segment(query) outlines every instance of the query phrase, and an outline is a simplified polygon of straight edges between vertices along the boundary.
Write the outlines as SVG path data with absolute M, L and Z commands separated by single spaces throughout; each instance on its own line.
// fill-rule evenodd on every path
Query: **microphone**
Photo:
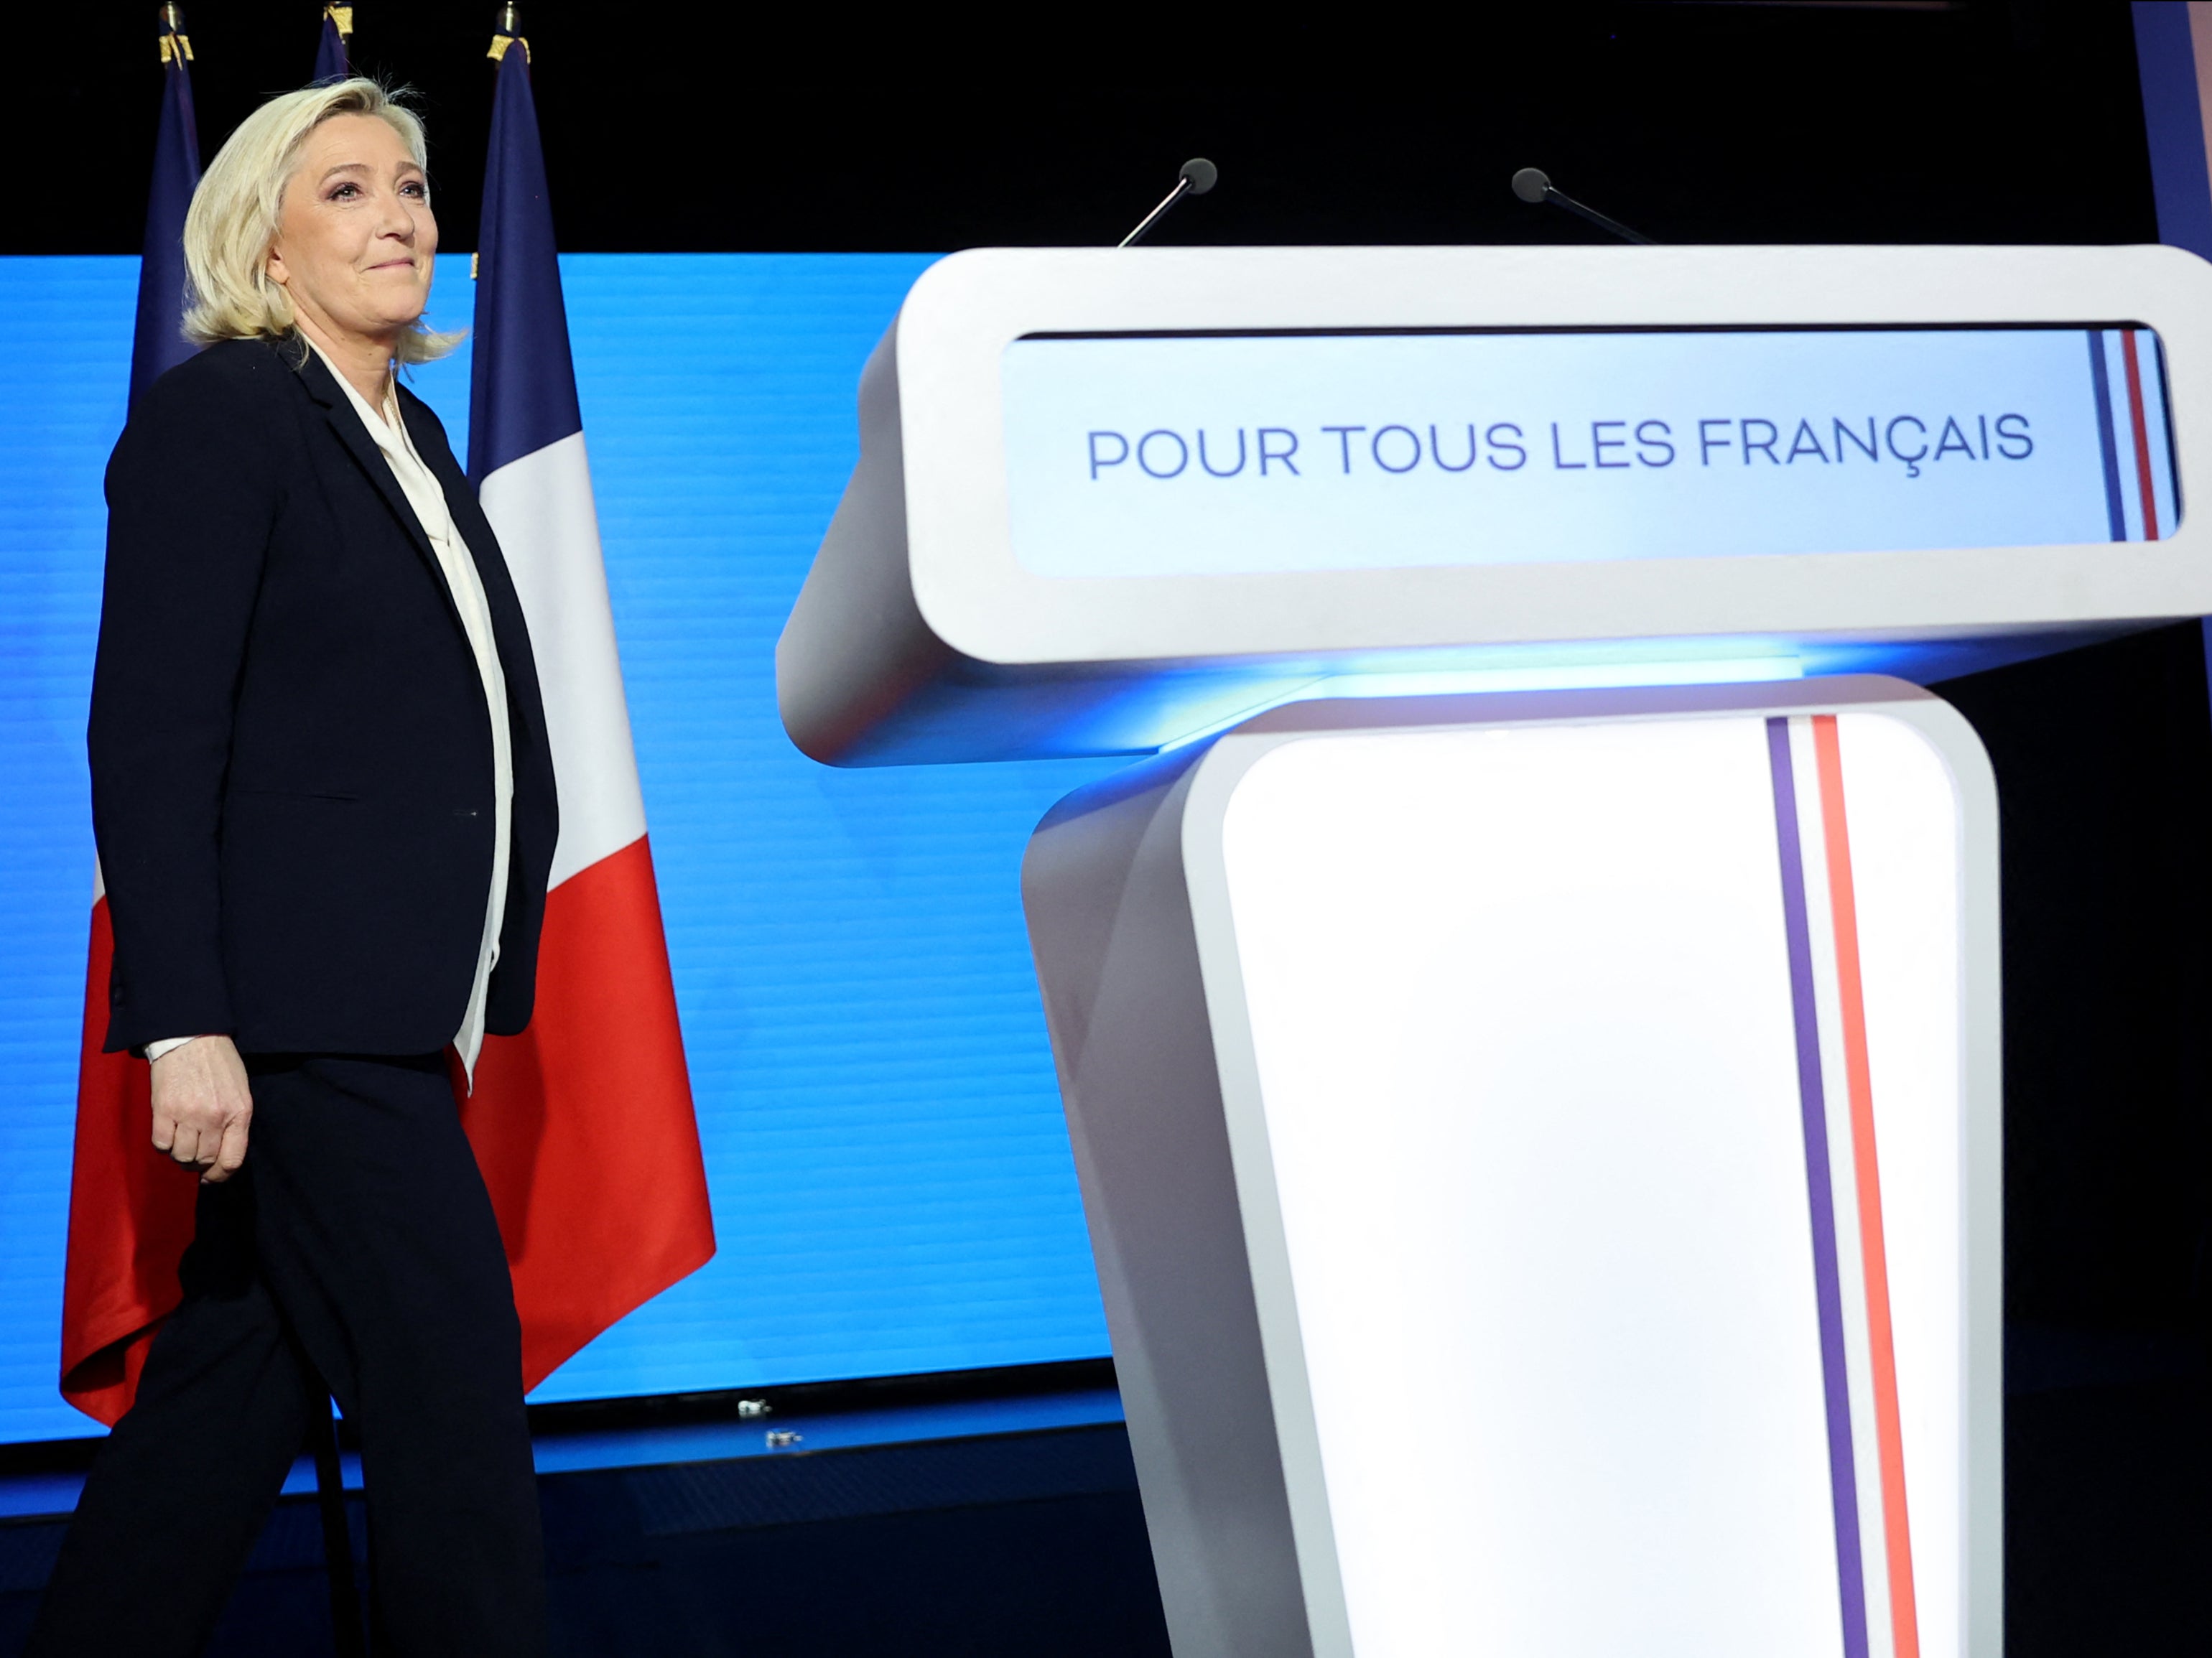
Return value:
M 1560 191 L 1540 169 L 1532 167 L 1521 169 L 1514 174 L 1510 184 L 1515 195 L 1525 203 L 1539 205 L 1547 202 L 1571 212 L 1595 226 L 1634 245 L 1657 245 L 1651 240 Z
M 1209 159 L 1194 157 L 1182 164 L 1176 186 L 1117 246 L 1124 248 L 1138 242 L 1184 195 L 1200 196 L 1211 191 L 1218 181 L 1218 169 Z

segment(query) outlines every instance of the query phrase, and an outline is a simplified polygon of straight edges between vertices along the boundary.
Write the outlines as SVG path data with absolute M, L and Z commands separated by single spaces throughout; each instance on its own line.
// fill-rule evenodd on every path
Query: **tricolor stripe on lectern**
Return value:
M 1854 887 L 1839 730 L 1835 715 L 1770 719 L 1767 726 L 1792 997 L 1814 1260 L 1844 1658 L 1917 1658 L 1918 1648 L 1907 1499 Z
M 60 1388 L 65 1400 L 96 1419 L 112 1425 L 128 1408 L 155 1330 L 180 1299 L 176 1266 L 192 1235 L 197 1184 L 194 1175 L 151 1150 L 149 1067 L 126 1054 L 105 1054 L 113 935 L 101 877 L 95 865 L 82 1029 L 64 1297 Z M 129 389 L 132 404 L 159 375 L 194 354 L 181 331 L 186 281 L 181 240 L 184 221 L 201 172 L 190 72 L 191 45 L 164 13 L 158 23 L 163 88 L 143 249 Z
M 488 1038 L 463 1114 L 506 1240 L 522 1324 L 526 1385 L 534 1385 L 610 1323 L 707 1261 L 714 1247 L 705 1180 L 653 874 L 593 502 L 525 40 L 501 41 L 477 260 L 468 471 L 498 537 L 529 624 L 556 777 L 561 823 L 541 944 L 533 1023 L 520 1037 Z
M 2154 541 L 2171 536 L 2178 523 L 2160 348 L 2155 333 L 2146 329 L 2094 330 L 2087 333 L 2090 372 L 2097 415 L 2110 539 Z

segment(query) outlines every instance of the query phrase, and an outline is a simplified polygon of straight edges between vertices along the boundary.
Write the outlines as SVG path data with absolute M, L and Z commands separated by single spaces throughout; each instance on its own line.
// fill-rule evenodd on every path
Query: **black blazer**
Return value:
M 441 1048 L 459 1029 L 476 967 L 494 849 L 494 769 L 483 682 L 433 550 L 392 475 L 328 367 L 301 344 L 236 340 L 214 346 L 162 375 L 140 400 L 109 461 L 106 573 L 88 732 L 94 820 L 115 938 L 107 1051 L 173 1036 L 228 1032 L 248 1052 L 427 1053 Z M 527 1024 L 558 810 L 543 709 L 525 618 L 495 538 L 432 412 L 403 388 L 404 416 L 479 569 L 507 683 L 514 770 L 510 872 L 499 963 L 489 986 L 488 1029 L 510 1035 Z

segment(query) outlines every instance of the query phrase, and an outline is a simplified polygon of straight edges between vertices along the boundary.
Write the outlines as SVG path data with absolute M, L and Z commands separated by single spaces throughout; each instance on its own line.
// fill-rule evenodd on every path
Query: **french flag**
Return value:
M 155 1329 L 180 1298 L 176 1266 L 193 1233 L 197 1175 L 151 1150 L 149 1066 L 125 1054 L 104 1054 L 113 939 L 108 908 L 97 868 L 91 917 L 64 1299 L 61 1390 L 70 1403 L 110 1426 L 128 1410 Z M 183 223 L 201 172 L 189 64 L 191 49 L 168 7 L 158 24 L 163 89 L 145 228 L 129 387 L 132 404 L 159 375 L 193 354 L 181 331 L 186 280 L 182 246 Z
M 608 1325 L 706 1262 L 715 1250 L 706 1182 L 670 971 L 599 541 L 525 40 L 495 40 L 499 63 L 478 247 L 468 471 L 507 561 L 530 627 L 558 786 L 560 829 L 540 944 L 534 1018 L 523 1035 L 487 1039 L 462 1117 L 502 1226 L 521 1319 L 526 1386 L 533 1386 Z

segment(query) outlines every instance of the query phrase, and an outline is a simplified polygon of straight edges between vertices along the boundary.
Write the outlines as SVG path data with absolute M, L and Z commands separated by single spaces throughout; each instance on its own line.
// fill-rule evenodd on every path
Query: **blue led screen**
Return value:
M 844 771 L 817 765 L 790 747 L 775 713 L 772 647 L 858 452 L 854 400 L 859 372 L 925 256 L 580 255 L 562 259 L 581 399 L 641 779 L 721 1248 L 714 1263 L 605 1334 L 537 1391 L 539 1400 L 684 1391 L 1041 1362 L 1103 1354 L 1106 1335 L 1018 905 L 1018 865 L 1030 830 L 1054 800 L 1119 762 L 1071 762 Z M 137 264 L 134 258 L 0 258 L 0 1441 L 91 1432 L 55 1389 L 70 1140 L 93 867 L 82 739 L 105 532 L 100 473 L 123 417 Z M 466 452 L 467 349 L 412 378 Z M 465 325 L 471 301 L 465 257 L 441 258 L 432 322 Z

